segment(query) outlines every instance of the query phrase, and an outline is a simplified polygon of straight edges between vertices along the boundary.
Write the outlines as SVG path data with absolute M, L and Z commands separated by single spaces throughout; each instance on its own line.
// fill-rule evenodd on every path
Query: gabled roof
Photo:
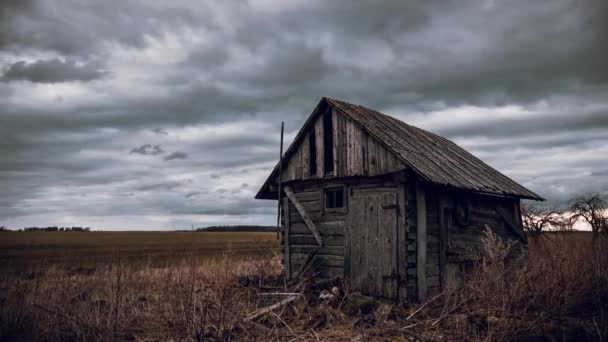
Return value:
M 330 106 L 346 117 L 357 123 L 369 134 L 391 151 L 413 171 L 425 180 L 440 185 L 483 193 L 539 200 L 544 199 L 488 165 L 448 139 L 407 124 L 390 116 L 368 108 L 329 98 L 322 98 L 320 102 L 298 134 L 286 152 L 286 156 L 294 149 L 304 132 L 306 127 L 324 106 Z M 278 163 L 256 198 L 263 198 L 261 194 L 278 173 Z

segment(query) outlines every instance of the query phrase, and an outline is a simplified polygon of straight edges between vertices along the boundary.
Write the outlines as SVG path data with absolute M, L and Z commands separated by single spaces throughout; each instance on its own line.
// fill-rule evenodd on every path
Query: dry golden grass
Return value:
M 63 235 L 75 240 L 71 233 L 56 233 L 31 242 L 30 247 L 37 246 L 38 259 L 26 254 L 12 254 L 17 248 L 3 240 L 0 244 L 4 254 L 2 268 L 10 266 L 11 273 L 4 272 L 0 284 L 0 340 L 89 340 L 136 340 L 145 341 L 168 340 L 262 340 L 298 341 L 441 340 L 453 341 L 470 340 L 604 340 L 608 333 L 607 317 L 608 285 L 606 245 L 593 248 L 591 242 L 581 235 L 556 235 L 531 243 L 527 259 L 506 262 L 509 246 L 491 235 L 487 236 L 482 260 L 460 289 L 447 291 L 422 304 L 395 306 L 388 322 L 377 322 L 373 312 L 354 314 L 345 309 L 355 295 L 342 286 L 344 296 L 330 301 L 319 301 L 317 292 L 323 288 L 298 283 L 297 291 L 305 287 L 307 295 L 296 302 L 267 314 L 252 322 L 243 322 L 244 316 L 264 304 L 259 299 L 259 292 L 295 290 L 282 279 L 282 269 L 273 234 L 252 235 L 248 243 L 246 233 L 227 233 L 204 239 L 201 232 L 193 235 L 201 241 L 192 245 L 191 233 L 158 233 L 171 248 L 160 242 L 149 241 L 144 233 L 124 233 L 127 240 L 118 253 L 113 238 L 87 242 L 61 241 Z M 49 247 L 53 238 L 58 247 L 73 244 L 74 254 L 64 255 Z M 205 243 L 212 245 L 213 253 L 203 252 Z M 87 259 L 87 249 L 93 253 L 92 261 Z M 57 257 L 45 258 L 43 250 Z M 251 250 L 252 245 L 263 246 L 260 250 Z M 136 253 L 145 253 L 148 257 L 137 257 Z M 28 262 L 18 261 L 21 255 Z M 159 246 L 155 255 L 153 245 Z M 149 260 L 156 257 L 166 261 Z M 233 238 L 241 242 L 230 243 Z
M 242 284 L 254 282 L 260 283 L 260 277 L 275 279 L 282 272 L 279 260 L 275 257 L 277 246 L 275 235 L 271 233 L 239 233 L 209 232 L 202 233 L 150 232 L 143 233 L 129 232 L 78 233 L 38 232 L 4 232 L 0 241 L 0 266 L 3 272 L 0 282 L 0 340 L 160 340 L 193 338 L 206 336 L 216 338 L 233 333 L 235 322 L 241 321 L 239 313 L 253 310 L 255 294 Z

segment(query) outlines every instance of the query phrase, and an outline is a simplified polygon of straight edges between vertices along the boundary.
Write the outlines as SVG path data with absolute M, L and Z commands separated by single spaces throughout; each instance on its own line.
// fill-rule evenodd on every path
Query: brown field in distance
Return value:
M 0 234 L 0 266 L 5 271 L 10 270 L 21 271 L 33 267 L 38 268 L 41 263 L 78 266 L 106 263 L 119 257 L 129 263 L 137 263 L 148 266 L 160 267 L 182 262 L 194 255 L 201 259 L 218 258 L 226 254 L 236 257 L 269 257 L 279 248 L 275 233 L 256 232 L 132 232 L 5 232 Z

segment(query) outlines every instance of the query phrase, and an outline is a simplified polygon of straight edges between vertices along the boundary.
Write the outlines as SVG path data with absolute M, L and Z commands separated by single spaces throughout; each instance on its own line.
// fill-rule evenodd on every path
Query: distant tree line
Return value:
M 528 232 L 532 238 L 538 239 L 544 231 L 567 231 L 574 230 L 574 226 L 577 221 L 581 220 L 589 225 L 592 232 L 593 240 L 597 240 L 601 233 L 608 236 L 608 197 L 598 194 L 585 194 L 576 196 L 568 201 L 568 205 L 561 207 L 552 207 L 537 205 L 522 205 L 522 220 L 524 230 Z
M 92 228 L 88 227 L 63 227 L 52 226 L 48 227 L 27 227 L 19 229 L 16 231 L 33 232 L 37 232 L 41 231 L 46 232 L 90 232 Z M 6 228 L 2 227 L 4 230 L 8 230 Z
M 224 225 L 220 226 L 213 226 L 197 228 L 196 231 L 209 232 L 272 232 L 276 231 L 276 226 L 246 225 Z

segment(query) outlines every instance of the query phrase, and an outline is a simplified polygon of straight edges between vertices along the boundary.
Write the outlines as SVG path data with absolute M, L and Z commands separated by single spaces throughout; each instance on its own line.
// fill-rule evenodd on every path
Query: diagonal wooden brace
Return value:
M 302 205 L 296 198 L 290 186 L 285 186 L 284 189 L 285 194 L 292 203 L 304 221 L 306 225 L 313 235 L 317 242 L 319 246 L 323 245 L 321 237 L 315 225 L 310 218 L 304 207 Z

